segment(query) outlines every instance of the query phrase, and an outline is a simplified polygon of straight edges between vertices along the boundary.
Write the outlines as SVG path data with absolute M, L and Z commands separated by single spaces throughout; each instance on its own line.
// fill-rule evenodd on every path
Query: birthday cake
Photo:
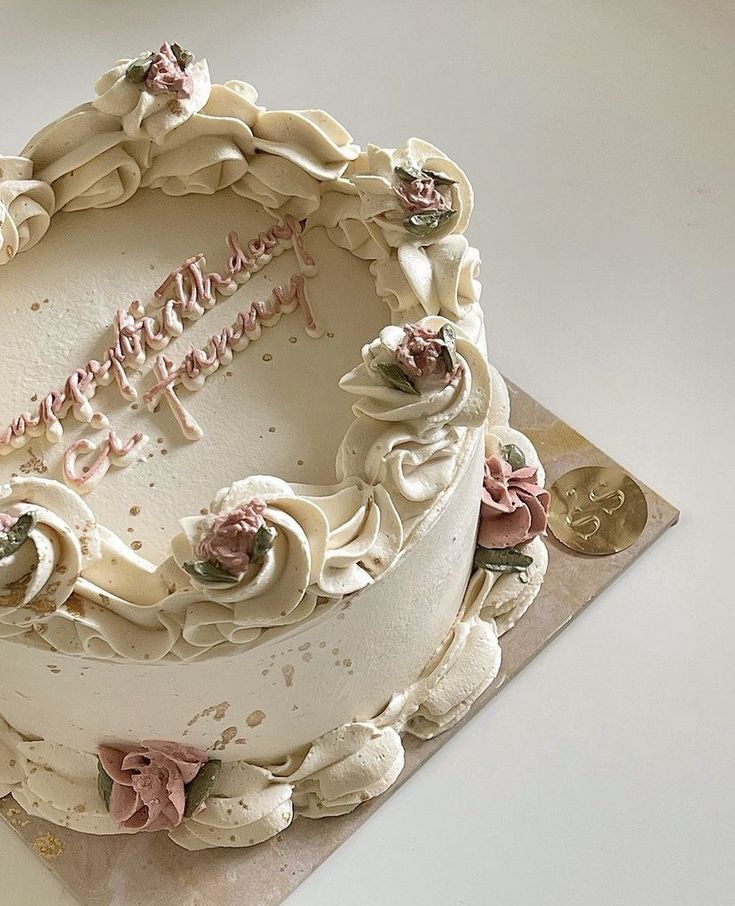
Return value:
M 548 560 L 543 542 L 548 504 L 543 469 L 529 440 L 509 425 L 509 397 L 502 378 L 487 362 L 477 255 L 464 236 L 474 203 L 469 182 L 459 167 L 429 143 L 414 138 L 396 150 L 357 147 L 342 126 L 322 110 L 268 111 L 246 82 L 211 83 L 208 65 L 175 43 L 119 62 L 96 82 L 96 97 L 43 128 L 17 157 L 0 157 L 0 722 L 0 789 L 30 814 L 91 835 L 162 831 L 186 849 L 255 845 L 283 831 L 297 816 L 314 819 L 343 814 L 389 789 L 404 768 L 403 735 L 431 738 L 458 723 L 499 672 L 502 636 L 522 615 L 540 589 Z

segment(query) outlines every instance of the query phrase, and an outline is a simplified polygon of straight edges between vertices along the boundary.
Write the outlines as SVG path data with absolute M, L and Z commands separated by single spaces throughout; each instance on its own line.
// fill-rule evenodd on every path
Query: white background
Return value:
M 0 151 L 15 154 L 37 128 L 90 95 L 95 78 L 114 60 L 171 38 L 209 57 L 214 78 L 251 80 L 268 107 L 323 106 L 345 124 L 358 142 L 394 146 L 413 134 L 430 139 L 466 168 L 476 190 L 477 206 L 469 237 L 484 255 L 484 295 L 493 359 L 500 369 L 681 508 L 683 520 L 400 791 L 288 901 L 290 905 L 502 904 L 506 906 L 724 906 L 735 901 L 734 611 L 732 581 L 735 287 L 735 5 L 701 0 L 651 0 L 527 2 L 226 2 L 0 2 Z M 0 830 L 0 903 L 15 906 L 73 902 L 4 826 Z

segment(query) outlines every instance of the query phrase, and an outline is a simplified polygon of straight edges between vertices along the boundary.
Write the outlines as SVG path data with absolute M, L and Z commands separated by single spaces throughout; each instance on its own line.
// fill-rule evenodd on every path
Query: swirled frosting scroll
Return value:
M 32 178 L 33 162 L 23 157 L 0 157 L 0 263 L 5 263 L 10 260 L 17 254 L 33 247 L 44 235 L 50 224 L 50 219 L 55 206 L 54 194 L 50 186 L 41 180 Z

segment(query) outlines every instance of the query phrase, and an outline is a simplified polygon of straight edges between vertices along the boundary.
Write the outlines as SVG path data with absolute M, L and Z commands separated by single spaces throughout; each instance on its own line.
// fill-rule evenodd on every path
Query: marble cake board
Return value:
M 10 796 L 0 801 L 0 814 L 84 906 L 109 906 L 153 901 L 161 906 L 195 906 L 216 902 L 222 906 L 277 906 L 375 811 L 384 801 L 463 726 L 457 728 L 429 742 L 405 737 L 406 767 L 392 790 L 343 817 L 317 821 L 298 819 L 284 833 L 252 849 L 210 850 L 192 854 L 179 848 L 162 833 L 100 838 L 79 834 L 26 815 Z M 502 638 L 503 663 L 497 679 L 475 704 L 469 717 L 476 713 L 668 528 L 678 521 L 679 511 L 639 481 L 648 503 L 649 517 L 644 532 L 633 546 L 621 553 L 604 557 L 586 557 L 565 548 L 549 535 L 549 569 L 540 595 L 518 624 Z M 531 438 L 546 468 L 548 486 L 568 470 L 582 466 L 615 465 L 611 458 L 513 384 L 509 384 L 513 425 Z

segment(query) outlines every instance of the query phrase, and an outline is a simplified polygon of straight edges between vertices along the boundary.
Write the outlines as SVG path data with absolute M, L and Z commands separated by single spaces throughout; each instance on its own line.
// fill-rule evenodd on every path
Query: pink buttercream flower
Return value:
M 197 748 L 166 741 L 144 741 L 138 748 L 123 751 L 107 746 L 99 746 L 99 757 L 104 769 L 113 782 L 109 803 L 109 814 L 125 828 L 138 830 L 155 831 L 176 827 L 183 821 L 186 802 L 185 785 L 193 780 L 207 760 L 207 753 Z
M 481 515 L 478 542 L 484 548 L 510 548 L 527 542 L 546 531 L 550 492 L 536 483 L 537 471 L 535 467 L 525 466 L 515 471 L 507 461 L 495 455 L 486 459 L 481 504 Z
M 248 503 L 230 512 L 213 517 L 206 532 L 199 543 L 196 552 L 198 556 L 209 562 L 218 564 L 224 569 L 236 575 L 245 572 L 250 564 L 255 537 L 258 531 L 265 523 L 262 513 L 266 510 L 266 504 L 262 499 L 255 498 Z
M 427 177 L 422 177 L 407 181 L 402 181 L 394 187 L 394 191 L 406 211 L 410 214 L 414 214 L 448 210 L 449 205 L 441 192 L 437 189 L 433 178 Z
M 417 325 L 405 325 L 403 329 L 405 335 L 395 352 L 396 363 L 408 377 L 425 379 L 437 374 L 442 377 L 448 382 L 453 375 L 449 373 L 444 356 L 445 345 L 436 331 Z
M 178 99 L 189 99 L 193 92 L 193 82 L 192 77 L 180 63 L 168 42 L 164 42 L 159 51 L 155 54 L 145 79 L 145 84 L 148 91 L 153 94 L 170 94 Z
M 0 512 L 0 533 L 5 533 L 11 529 L 15 524 L 17 522 L 17 518 L 6 513 Z

